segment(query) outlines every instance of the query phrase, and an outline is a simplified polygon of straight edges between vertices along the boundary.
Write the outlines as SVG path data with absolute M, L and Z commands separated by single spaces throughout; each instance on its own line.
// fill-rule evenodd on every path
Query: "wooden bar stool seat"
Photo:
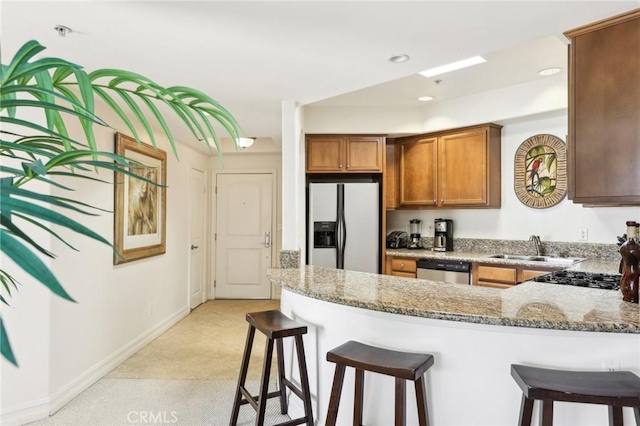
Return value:
M 277 310 L 266 311 L 246 314 L 246 319 L 249 325 L 242 363 L 229 426 L 236 426 L 241 405 L 250 404 L 257 413 L 255 425 L 262 426 L 264 422 L 267 399 L 279 397 L 282 415 L 288 412 L 288 406 L 286 398 L 286 387 L 303 400 L 305 413 L 303 417 L 278 424 L 291 426 L 305 423 L 309 426 L 313 426 L 313 421 L 310 392 L 302 336 L 307 333 L 307 327 L 293 321 Z M 259 395 L 253 397 L 245 387 L 251 352 L 256 329 L 267 337 Z M 294 336 L 302 390 L 296 386 L 284 376 L 284 354 L 282 338 Z M 277 359 L 279 390 L 269 393 L 268 388 L 272 360 L 274 341 L 277 349 Z
M 419 354 L 402 352 L 379 348 L 353 341 L 349 341 L 327 353 L 327 361 L 335 363 L 336 367 L 326 422 L 326 426 L 336 426 L 337 416 L 346 366 L 356 368 L 355 393 L 353 424 L 358 426 L 362 425 L 363 406 L 364 371 L 368 371 L 395 377 L 395 426 L 406 425 L 406 380 L 412 380 L 415 385 L 419 422 L 420 426 L 425 426 L 429 425 L 424 372 L 434 364 L 433 356 L 428 354 Z
M 609 410 L 609 426 L 623 426 L 622 407 L 633 407 L 637 426 L 640 426 L 640 377 L 629 371 L 598 372 L 594 371 L 572 371 L 549 369 L 513 364 L 511 368 L 511 374 L 523 392 L 519 422 L 519 426 L 529 426 L 531 422 L 534 400 L 542 400 L 541 426 L 551 426 L 553 421 L 553 402 L 558 401 L 597 404 L 607 405 Z

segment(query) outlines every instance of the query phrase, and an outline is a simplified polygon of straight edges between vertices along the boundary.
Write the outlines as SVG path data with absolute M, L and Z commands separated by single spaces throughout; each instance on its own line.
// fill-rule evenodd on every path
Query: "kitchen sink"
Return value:
M 571 265 L 581 261 L 585 259 L 579 258 L 556 257 L 550 256 L 530 256 L 524 255 L 502 254 L 496 254 L 492 255 L 486 257 L 490 258 L 510 260 L 531 261 L 536 262 L 556 264 L 565 265 Z

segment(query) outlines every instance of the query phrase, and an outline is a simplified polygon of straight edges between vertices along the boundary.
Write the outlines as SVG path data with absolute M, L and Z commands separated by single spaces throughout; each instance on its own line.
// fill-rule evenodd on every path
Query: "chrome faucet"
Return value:
M 529 241 L 533 241 L 535 246 L 537 256 L 541 256 L 543 254 L 542 251 L 542 244 L 539 236 L 533 235 L 531 235 L 529 239 Z

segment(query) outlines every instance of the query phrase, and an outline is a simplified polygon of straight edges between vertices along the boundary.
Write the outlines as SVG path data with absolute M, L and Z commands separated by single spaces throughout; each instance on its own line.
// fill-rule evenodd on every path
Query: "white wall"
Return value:
M 180 162 L 175 159 L 166 143 L 160 145 L 168 152 L 167 233 L 166 254 L 117 266 L 112 264 L 113 252 L 108 246 L 59 230 L 80 252 L 74 252 L 56 240 L 51 243 L 53 251 L 59 256 L 52 264 L 52 269 L 67 290 L 78 303 L 74 304 L 53 296 L 40 284 L 31 279 L 23 280 L 24 285 L 14 299 L 17 309 L 7 315 L 15 353 L 21 365 L 18 369 L 1 360 L 3 398 L 1 407 L 3 424 L 21 423 L 35 419 L 57 409 L 189 312 L 188 299 L 189 234 L 189 193 L 188 188 L 189 172 L 192 165 L 207 171 L 210 158 L 185 146 L 179 146 Z M 73 179 L 68 180 L 76 191 L 71 195 L 55 189 L 57 195 L 71 196 L 92 205 L 112 210 L 114 196 L 113 185 Z M 97 217 L 72 215 L 111 241 L 113 233 L 113 214 L 104 213 Z M 95 128 L 100 149 L 114 152 L 114 130 L 106 128 Z M 70 120 L 67 124 L 72 135 L 82 139 L 81 129 Z M 100 178 L 113 182 L 113 174 L 102 171 Z M 103 111 L 100 116 L 116 125 L 116 120 Z M 148 311 L 153 304 L 153 312 Z

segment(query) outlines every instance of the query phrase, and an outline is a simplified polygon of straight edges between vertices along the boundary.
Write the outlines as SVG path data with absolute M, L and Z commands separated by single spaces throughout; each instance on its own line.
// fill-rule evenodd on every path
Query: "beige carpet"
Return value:
M 180 322 L 131 357 L 52 416 L 32 424 L 36 425 L 87 426 L 101 426 L 143 424 L 206 425 L 224 425 L 228 424 L 247 332 L 246 313 L 280 308 L 278 300 L 217 300 L 207 302 L 194 310 Z M 257 395 L 263 358 L 265 337 L 257 331 L 254 342 L 247 387 L 252 394 Z M 289 420 L 288 416 L 280 415 L 278 399 L 268 400 L 266 425 Z M 252 425 L 255 421 L 255 413 L 247 404 L 241 408 L 238 425 Z M 271 375 L 277 371 L 275 355 Z M 272 379 L 270 390 L 275 390 L 275 383 Z
M 228 426 L 234 394 L 236 380 L 168 380 L 146 379 L 111 379 L 105 378 L 95 384 L 64 407 L 53 416 L 31 424 L 42 426 L 124 426 L 152 424 L 157 425 L 192 426 Z M 279 401 L 275 398 L 268 401 L 266 413 L 265 426 L 291 420 L 288 416 L 279 414 Z M 249 426 L 255 424 L 255 411 L 247 405 L 241 407 L 237 426 Z M 248 382 L 248 389 L 255 394 L 259 388 L 258 381 Z
M 275 309 L 279 309 L 279 300 L 213 300 L 200 305 L 181 321 L 108 374 L 106 378 L 188 379 L 237 379 L 243 352 L 247 331 L 246 313 Z M 248 379 L 260 379 L 264 351 L 265 337 L 257 331 L 254 341 Z

